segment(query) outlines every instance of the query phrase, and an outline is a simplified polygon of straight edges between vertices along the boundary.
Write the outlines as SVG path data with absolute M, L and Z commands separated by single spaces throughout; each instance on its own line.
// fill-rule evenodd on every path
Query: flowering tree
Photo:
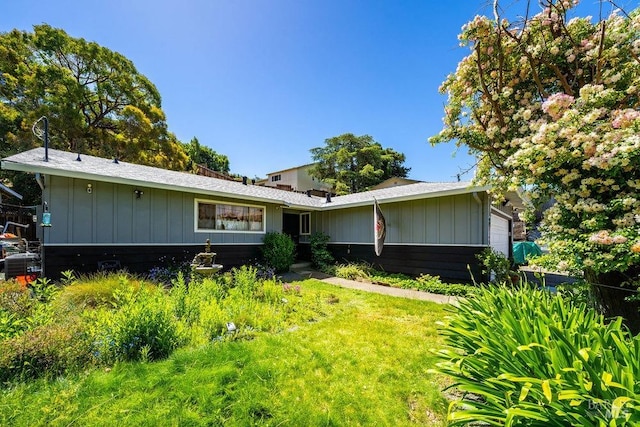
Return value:
M 442 132 L 430 139 L 432 143 L 454 140 L 467 146 L 478 158 L 477 180 L 494 186 L 497 195 L 509 189 L 526 188 L 533 204 L 553 198 L 556 202 L 543 216 L 543 231 L 552 252 L 558 256 L 560 269 L 580 269 L 594 286 L 605 314 L 621 314 L 638 327 L 638 309 L 622 302 L 629 292 L 620 292 L 619 287 L 639 284 L 640 260 L 640 9 L 629 12 L 618 10 L 607 17 L 594 22 L 591 17 L 569 19 L 568 14 L 577 11 L 578 0 L 541 0 L 542 12 L 532 16 L 525 16 L 516 23 L 500 17 L 498 0 L 494 1 L 494 19 L 478 16 L 463 27 L 460 37 L 462 45 L 471 47 L 471 53 L 460 62 L 455 73 L 448 76 L 440 89 L 449 95 Z

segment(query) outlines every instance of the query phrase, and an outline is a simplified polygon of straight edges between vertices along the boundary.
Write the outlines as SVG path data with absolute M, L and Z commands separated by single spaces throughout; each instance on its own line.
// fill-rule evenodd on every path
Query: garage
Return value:
M 490 225 L 490 245 L 494 251 L 499 252 L 508 257 L 510 256 L 511 239 L 510 236 L 511 221 L 506 215 L 496 210 L 492 210 Z

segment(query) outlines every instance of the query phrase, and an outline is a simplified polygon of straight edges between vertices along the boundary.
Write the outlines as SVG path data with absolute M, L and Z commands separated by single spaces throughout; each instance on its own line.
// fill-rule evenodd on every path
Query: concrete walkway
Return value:
M 310 264 L 304 263 L 292 265 L 290 272 L 284 274 L 279 278 L 286 283 L 290 283 L 307 279 L 312 278 L 340 287 L 385 295 L 397 297 L 414 299 L 434 302 L 442 304 L 456 304 L 459 297 L 436 294 L 414 290 L 397 288 L 334 277 L 315 271 L 310 269 Z

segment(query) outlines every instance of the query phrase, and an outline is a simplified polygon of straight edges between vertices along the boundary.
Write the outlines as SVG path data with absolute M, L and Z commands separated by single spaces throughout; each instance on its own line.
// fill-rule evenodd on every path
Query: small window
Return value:
M 304 213 L 300 214 L 300 234 L 303 235 L 307 235 L 311 234 L 311 229 L 310 224 L 311 214 L 309 213 Z
M 273 182 L 280 181 L 281 179 L 281 174 L 277 174 L 279 175 L 274 175 L 271 177 L 271 181 Z
M 265 210 L 262 206 L 249 206 L 200 200 L 196 200 L 196 227 L 196 231 L 221 231 L 244 232 L 264 232 L 265 228 L 264 214 Z

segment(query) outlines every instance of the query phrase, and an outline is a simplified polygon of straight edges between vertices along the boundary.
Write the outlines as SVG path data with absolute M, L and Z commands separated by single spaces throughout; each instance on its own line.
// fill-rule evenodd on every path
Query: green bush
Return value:
M 118 361 L 153 360 L 165 358 L 184 341 L 180 325 L 175 319 L 172 305 L 161 289 L 139 288 L 129 287 L 124 289 L 117 289 L 114 293 L 114 309 L 101 309 L 89 314 L 94 321 L 93 332 L 95 356 L 100 362 L 111 363 Z
M 10 339 L 0 341 L 0 382 L 31 379 L 46 376 L 55 376 L 89 366 L 92 359 L 90 346 L 83 322 L 76 318 L 67 318 L 65 322 L 48 324 L 39 326 L 25 332 L 21 335 Z
M 351 264 L 341 264 L 336 267 L 335 272 L 336 277 L 352 280 L 364 279 L 365 280 L 370 280 L 370 272 L 373 271 L 371 267 L 363 263 L 357 264 L 349 263 Z
M 9 281 L 0 282 L 0 339 L 7 339 L 18 335 L 28 329 L 31 325 L 30 319 L 38 302 L 31 297 L 28 289 L 15 281 L 11 280 Z
M 115 302 L 115 292 L 119 289 L 121 290 L 130 287 L 137 289 L 143 286 L 151 286 L 141 280 L 122 273 L 115 274 L 103 272 L 99 272 L 69 281 L 67 285 L 63 286 L 58 293 L 53 303 L 56 309 L 62 311 L 79 311 L 86 308 L 111 307 Z
M 489 278 L 491 282 L 500 284 L 511 283 L 510 273 L 512 264 L 506 256 L 500 252 L 495 251 L 491 248 L 486 248 L 481 252 L 475 256 L 482 265 L 482 273 Z
M 611 323 L 584 304 L 571 304 L 559 295 L 528 288 L 486 287 L 478 290 L 474 298 L 461 301 L 458 308 L 452 307 L 452 315 L 439 331 L 449 347 L 438 353 L 442 360 L 438 365 L 438 371 L 451 376 L 462 395 L 450 404 L 449 419 L 453 426 L 476 422 L 492 425 L 560 426 L 569 425 L 620 426 L 640 425 L 640 336 L 632 337 L 622 325 L 620 317 Z
M 427 274 L 423 274 L 414 281 L 416 284 L 413 289 L 433 293 L 444 295 L 459 296 L 468 296 L 473 294 L 477 288 L 473 286 L 462 284 L 455 284 L 443 283 L 438 276 L 432 276 Z
M 311 235 L 310 239 L 311 261 L 314 267 L 320 271 L 327 271 L 331 268 L 335 261 L 333 256 L 327 247 L 330 237 L 324 233 L 320 232 L 316 232 Z
M 287 272 L 295 260 L 295 245 L 292 239 L 286 234 L 275 232 L 268 232 L 265 235 L 261 249 L 263 258 L 267 265 L 275 269 L 276 273 L 280 273 Z

